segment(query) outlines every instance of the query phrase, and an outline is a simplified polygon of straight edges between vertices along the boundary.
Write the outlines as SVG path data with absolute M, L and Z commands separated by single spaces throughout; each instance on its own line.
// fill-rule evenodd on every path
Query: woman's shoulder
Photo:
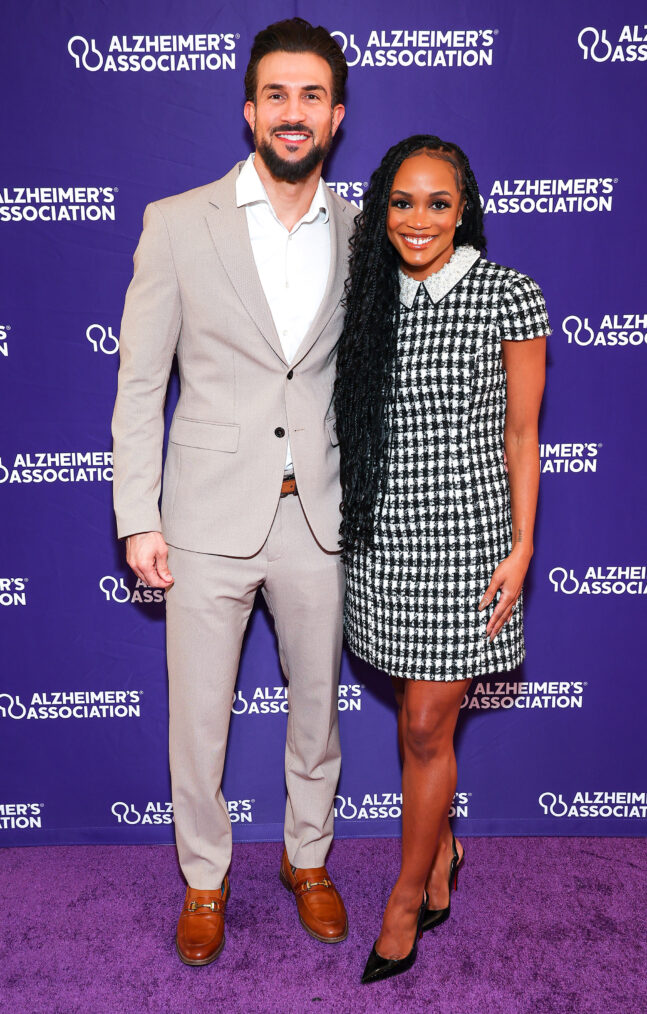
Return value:
M 502 293 L 541 293 L 540 287 L 535 280 L 517 269 L 494 262 L 482 256 L 477 263 L 482 276 L 487 279 Z
M 529 276 L 515 269 L 481 258 L 478 265 L 485 283 L 483 287 L 492 301 L 498 315 L 500 336 L 504 339 L 521 340 L 551 333 L 549 319 L 543 294 L 537 282 Z

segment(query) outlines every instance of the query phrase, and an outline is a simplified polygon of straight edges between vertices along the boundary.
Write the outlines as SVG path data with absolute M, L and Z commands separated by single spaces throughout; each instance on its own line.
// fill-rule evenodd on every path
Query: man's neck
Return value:
M 321 174 L 322 167 L 321 163 L 303 180 L 293 183 L 278 179 L 271 173 L 260 155 L 256 152 L 254 160 L 254 166 L 262 182 L 275 213 L 280 222 L 290 231 L 309 209 L 317 189 Z

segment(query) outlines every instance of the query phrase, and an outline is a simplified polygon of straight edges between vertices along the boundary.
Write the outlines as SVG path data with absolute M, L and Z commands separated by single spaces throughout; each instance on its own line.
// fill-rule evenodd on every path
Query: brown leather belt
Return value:
M 281 498 L 290 495 L 298 495 L 295 477 L 293 476 L 286 476 L 283 481 L 280 494 Z

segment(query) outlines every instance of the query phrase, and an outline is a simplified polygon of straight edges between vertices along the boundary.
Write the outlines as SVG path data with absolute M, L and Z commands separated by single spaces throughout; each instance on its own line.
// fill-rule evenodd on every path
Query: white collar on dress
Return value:
M 480 257 L 480 251 L 469 245 L 463 245 L 456 248 L 449 261 L 438 271 L 426 277 L 423 281 L 419 281 L 407 275 L 400 269 L 399 273 L 400 287 L 400 300 L 408 309 L 412 308 L 420 285 L 423 284 L 432 302 L 437 303 L 460 281 Z
M 252 153 L 245 162 L 236 180 L 236 201 L 237 207 L 241 207 L 265 202 L 274 214 L 271 203 L 256 169 L 254 165 L 254 153 Z M 329 214 L 326 198 L 326 189 L 321 177 L 310 206 L 310 207 L 298 224 L 314 222 L 322 213 L 324 222 L 328 222 Z

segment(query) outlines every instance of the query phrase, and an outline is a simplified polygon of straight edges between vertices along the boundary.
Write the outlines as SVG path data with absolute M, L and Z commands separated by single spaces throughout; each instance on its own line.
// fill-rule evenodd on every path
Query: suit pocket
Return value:
M 169 434 L 169 442 L 189 447 L 233 453 L 237 451 L 239 442 L 240 426 L 236 424 L 215 423 L 198 421 L 176 416 L 172 423 Z
M 336 421 L 335 417 L 328 417 L 325 421 L 326 426 L 328 431 L 331 442 L 333 446 L 338 446 L 339 442 L 336 429 Z

